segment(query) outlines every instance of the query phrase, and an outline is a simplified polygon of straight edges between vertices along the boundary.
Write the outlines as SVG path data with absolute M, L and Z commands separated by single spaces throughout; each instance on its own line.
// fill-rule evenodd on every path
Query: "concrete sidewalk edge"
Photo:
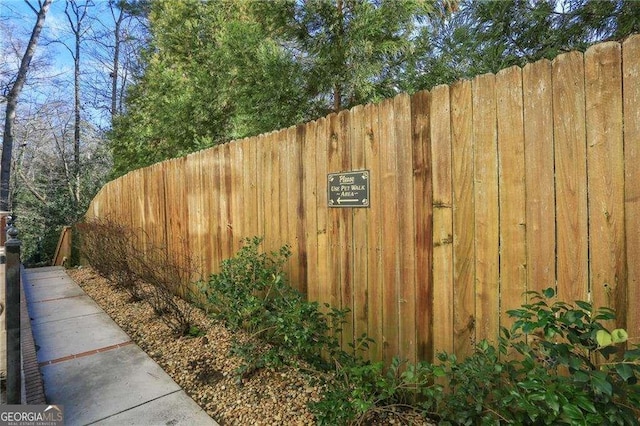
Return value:
M 24 278 L 24 267 L 22 267 L 20 275 L 21 281 L 21 297 L 20 301 L 21 319 L 21 334 L 22 366 L 22 404 L 33 405 L 46 404 L 47 402 L 45 397 L 43 380 L 37 358 L 31 323 L 25 296 L 24 285 L 26 281 Z

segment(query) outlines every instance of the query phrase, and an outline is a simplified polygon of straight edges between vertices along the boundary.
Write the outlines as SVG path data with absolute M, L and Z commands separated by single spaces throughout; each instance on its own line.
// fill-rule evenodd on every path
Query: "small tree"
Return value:
M 20 63 L 20 66 L 13 84 L 6 97 L 7 105 L 6 105 L 2 152 L 0 163 L 0 210 L 7 211 L 11 206 L 10 201 L 10 188 L 12 155 L 14 138 L 14 128 L 18 99 L 26 81 L 28 70 L 36 50 L 37 44 L 52 0 L 39 0 L 37 9 L 27 1 L 27 3 L 37 16 L 36 21 L 24 54 Z

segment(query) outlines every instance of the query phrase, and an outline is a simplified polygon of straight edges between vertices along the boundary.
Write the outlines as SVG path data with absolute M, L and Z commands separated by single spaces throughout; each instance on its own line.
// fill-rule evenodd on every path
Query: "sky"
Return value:
M 25 100 L 43 100 L 62 95 L 67 99 L 73 99 L 73 77 L 74 73 L 73 58 L 70 49 L 74 43 L 69 21 L 65 13 L 66 0 L 53 0 L 45 21 L 45 25 L 40 37 L 37 50 L 29 72 L 30 85 L 26 85 L 21 96 Z M 7 38 L 6 33 L 0 34 L 0 44 L 4 44 L 0 50 L 0 62 L 4 62 L 5 68 L 17 70 L 18 66 L 18 55 L 4 56 L 7 46 L 15 46 L 21 57 L 36 20 L 36 14 L 28 5 L 26 0 L 0 0 L 0 25 L 11 28 L 11 36 Z M 87 106 L 84 112 L 89 115 L 85 117 L 102 127 L 106 125 L 101 114 Z M 92 15 L 107 10 L 107 0 L 93 0 Z M 88 69 L 89 55 L 82 53 L 83 70 Z M 103 22 L 113 22 L 111 15 L 98 15 Z M 28 0 L 35 8 L 39 9 L 38 0 Z M 44 59 L 48 66 L 41 65 Z

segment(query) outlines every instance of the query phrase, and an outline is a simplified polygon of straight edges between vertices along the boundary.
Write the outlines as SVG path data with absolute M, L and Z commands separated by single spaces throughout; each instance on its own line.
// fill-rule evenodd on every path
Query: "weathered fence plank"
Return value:
M 382 253 L 382 225 L 385 196 L 383 190 L 380 158 L 381 136 L 379 109 L 379 105 L 366 105 L 364 111 L 366 139 L 364 148 L 365 162 L 370 172 L 370 207 L 367 211 L 368 219 L 367 240 L 368 246 L 366 254 L 368 267 L 367 272 L 367 299 L 368 311 L 367 328 L 368 336 L 375 341 L 369 346 L 369 355 L 371 359 L 381 360 L 383 355 L 383 276 Z
M 395 131 L 394 139 L 397 146 L 397 164 L 398 212 L 397 230 L 399 239 L 397 252 L 398 258 L 398 286 L 399 357 L 413 363 L 416 362 L 416 296 L 415 269 L 415 241 L 413 172 L 413 147 L 411 135 L 411 99 L 407 94 L 394 97 Z
M 476 342 L 485 339 L 496 343 L 499 327 L 499 212 L 498 203 L 498 165 L 496 109 L 495 75 L 486 74 L 473 79 L 473 134 L 475 146 L 474 165 L 475 180 L 474 187 L 476 267 Z
M 397 231 L 398 211 L 397 151 L 395 147 L 394 104 L 393 99 L 387 99 L 380 104 L 380 176 L 382 187 L 383 208 L 382 213 L 382 265 L 383 285 L 382 289 L 383 317 L 383 359 L 388 362 L 399 353 L 399 266 L 398 262 L 399 236 Z
M 358 208 L 352 210 L 353 220 L 353 235 L 352 239 L 353 265 L 353 301 L 352 306 L 354 323 L 352 340 L 357 343 L 360 336 L 368 332 L 368 320 L 367 297 L 368 288 L 367 271 L 367 251 L 368 243 L 367 226 L 369 209 Z M 350 122 L 351 160 L 351 170 L 366 170 L 367 166 L 365 158 L 366 128 L 365 112 L 364 107 L 359 106 L 352 109 Z
M 624 321 L 627 293 L 624 204 L 624 153 L 622 129 L 622 98 L 621 47 L 619 43 L 609 42 L 590 47 L 585 54 L 586 115 L 588 176 L 590 268 L 590 288 L 592 300 L 595 307 L 605 306 L 613 308 L 620 314 L 619 321 Z
M 560 56 L 553 61 L 553 97 L 556 185 L 557 272 L 557 293 L 562 300 L 586 300 L 588 295 L 588 245 L 586 146 L 583 54 L 576 52 L 572 52 Z
M 510 328 L 514 321 L 508 316 L 507 311 L 518 307 L 526 301 L 524 294 L 527 290 L 526 275 L 526 230 L 525 169 L 525 156 L 522 87 L 522 75 L 520 67 L 512 67 L 498 72 L 496 79 L 499 188 L 500 246 L 500 326 Z
M 411 97 L 413 149 L 413 162 L 414 190 L 413 197 L 414 207 L 415 235 L 416 325 L 416 358 L 421 359 L 431 359 L 433 355 L 433 272 L 431 250 L 433 238 L 432 192 L 430 130 L 430 118 L 431 96 L 428 91 L 420 91 Z
M 470 81 L 461 81 L 451 86 L 451 111 L 453 160 L 453 256 L 454 278 L 453 288 L 454 330 L 454 352 L 463 356 L 472 352 L 475 342 L 475 322 L 476 318 L 475 299 L 475 258 L 474 235 L 475 224 L 474 205 L 474 148 L 472 134 L 472 94 Z
M 554 153 L 551 64 L 549 60 L 542 60 L 535 63 L 526 65 L 523 70 L 523 103 L 524 123 L 526 202 L 527 276 L 527 290 L 540 292 L 548 287 L 555 287 L 556 277 L 556 243 Z
M 452 166 L 450 109 L 449 86 L 437 86 L 432 92 L 430 116 L 431 130 L 431 146 L 433 193 L 432 205 L 433 211 L 433 300 L 433 323 L 435 328 L 433 337 L 434 353 L 442 351 L 453 352 L 454 321 L 453 314 L 453 266 L 452 260 L 453 225 L 452 206 L 453 202 L 452 189 Z
M 627 282 L 628 292 L 627 299 L 628 305 L 626 323 L 630 342 L 640 344 L 640 311 L 637 307 L 640 300 L 640 248 L 640 107 L 640 45 L 640 35 L 629 37 L 623 44 L 623 108 L 625 171 L 625 224 L 628 276 Z

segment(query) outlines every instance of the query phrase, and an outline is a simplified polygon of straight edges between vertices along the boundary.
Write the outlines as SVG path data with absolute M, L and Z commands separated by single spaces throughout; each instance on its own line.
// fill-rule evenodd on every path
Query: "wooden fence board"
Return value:
M 471 81 L 461 81 L 451 86 L 452 174 L 453 182 L 453 255 L 454 281 L 453 285 L 454 351 L 462 356 L 472 353 L 475 343 L 475 255 L 474 238 L 475 228 L 474 205 L 474 152 L 472 128 L 473 118 Z
M 584 83 L 584 72 L 583 55 L 577 51 L 559 56 L 554 60 L 552 68 L 556 182 L 557 274 L 557 295 L 563 300 L 586 300 L 588 281 L 588 240 L 586 149 Z
M 367 274 L 367 225 L 369 208 L 356 208 L 352 210 L 353 220 L 353 243 L 352 247 L 353 257 L 353 301 L 352 306 L 354 321 L 353 335 L 355 344 L 360 337 L 368 332 L 368 321 L 367 298 L 368 287 Z M 351 110 L 350 128 L 351 154 L 351 170 L 363 170 L 368 169 L 365 160 L 366 124 L 364 113 L 364 107 L 358 106 Z
M 264 245 L 264 250 L 269 252 L 278 249 L 285 242 L 281 241 L 280 224 L 281 219 L 279 206 L 281 202 L 280 193 L 280 162 L 278 146 L 279 141 L 277 139 L 276 133 L 269 133 L 267 149 L 269 155 L 266 166 L 268 169 L 268 179 L 265 183 L 265 203 L 268 207 L 269 211 L 265 218 L 265 225 L 266 233 Z
M 430 117 L 431 129 L 431 148 L 433 187 L 433 196 L 432 200 L 433 212 L 433 280 L 434 284 L 433 295 L 434 300 L 433 307 L 433 334 L 434 354 L 443 351 L 451 353 L 453 349 L 454 324 L 453 311 L 453 262 L 452 264 L 453 220 L 452 207 L 453 203 L 452 184 L 452 159 L 449 86 L 438 86 L 432 90 Z
M 476 273 L 476 341 L 487 339 L 495 343 L 499 330 L 499 275 L 499 221 L 498 198 L 498 165 L 496 111 L 495 76 L 490 73 L 474 78 L 472 85 L 473 97 L 473 135 L 476 146 L 474 160 L 475 183 L 474 188 L 475 221 Z
M 209 173 L 211 188 L 210 207 L 212 223 L 212 238 L 211 242 L 215 258 L 216 267 L 217 269 L 223 259 L 222 240 L 221 234 L 222 228 L 222 205 L 223 195 L 221 192 L 221 186 L 220 171 L 222 167 L 221 156 L 221 146 L 218 146 L 211 151 L 211 169 Z
M 380 105 L 380 160 L 381 172 L 380 176 L 383 194 L 382 227 L 382 266 L 383 282 L 382 286 L 383 320 L 383 359 L 389 363 L 393 357 L 399 353 L 399 292 L 398 235 L 397 230 L 398 208 L 397 156 L 394 123 L 395 118 L 393 99 L 383 101 Z
M 236 236 L 236 240 L 239 244 L 243 239 L 252 237 L 258 235 L 254 222 L 256 218 L 257 207 L 255 206 L 256 196 L 254 189 L 256 180 L 255 171 L 255 160 L 256 158 L 255 149 L 257 138 L 255 140 L 249 139 L 245 139 L 240 142 L 243 155 L 243 162 L 240 164 L 242 177 L 242 187 L 240 199 L 241 210 L 240 214 L 242 225 L 242 232 Z
M 416 357 L 421 360 L 432 359 L 433 353 L 433 287 L 431 251 L 433 240 L 432 189 L 431 168 L 430 121 L 431 96 L 428 91 L 422 91 L 413 95 L 411 99 L 412 136 L 413 172 L 414 182 L 413 189 L 415 236 L 415 271 L 416 293 Z
M 382 226 L 384 205 L 385 201 L 382 184 L 382 176 L 380 160 L 381 132 L 379 122 L 379 105 L 367 105 L 364 109 L 366 140 L 364 150 L 366 167 L 370 170 L 370 207 L 367 211 L 369 223 L 367 231 L 367 277 L 368 335 L 374 342 L 370 344 L 368 354 L 370 359 L 382 360 L 383 354 L 383 307 L 382 300 L 383 294 L 382 235 L 380 231 Z
M 522 88 L 522 75 L 520 67 L 511 67 L 498 73 L 496 77 L 498 147 L 500 225 L 500 327 L 511 328 L 514 321 L 508 316 L 507 311 L 521 306 L 526 300 L 524 293 L 527 291 L 526 278 L 526 246 L 525 157 Z
M 629 336 L 629 341 L 634 344 L 640 344 L 640 311 L 637 307 L 640 300 L 640 262 L 637 257 L 640 252 L 640 192 L 640 60 L 640 35 L 636 35 L 627 39 L 623 44 L 623 91 L 624 97 L 623 108 L 625 168 L 625 213 L 628 278 L 627 282 L 628 290 L 627 329 Z
M 624 153 L 622 127 L 622 98 L 621 47 L 619 43 L 609 42 L 590 47 L 585 54 L 586 117 L 588 174 L 590 269 L 590 288 L 592 300 L 595 307 L 606 306 L 615 309 L 621 315 L 619 320 L 624 321 L 627 293 L 624 203 Z
M 416 306 L 415 261 L 415 238 L 413 173 L 403 172 L 413 170 L 413 151 L 411 129 L 411 99 L 407 94 L 394 97 L 395 131 L 395 141 L 397 153 L 397 181 L 398 195 L 397 204 L 398 260 L 399 275 L 398 280 L 398 288 L 399 356 L 412 363 L 416 363 Z
M 166 244 L 165 228 L 164 224 L 166 223 L 164 212 L 165 208 L 162 186 L 163 178 L 161 165 L 157 164 L 156 165 L 143 169 L 144 179 L 143 178 L 144 186 L 142 190 L 145 195 L 145 207 L 144 209 L 146 217 L 147 227 L 145 231 L 147 235 L 147 249 L 154 247 L 164 247 Z
M 555 287 L 556 277 L 556 227 L 555 217 L 554 160 L 553 120 L 552 97 L 551 61 L 543 60 L 525 66 L 523 70 L 525 163 L 526 198 L 527 278 L 527 290 L 540 292 L 548 287 Z
M 174 159 L 166 163 L 165 172 L 165 180 L 173 182 L 173 185 L 167 185 L 165 188 L 165 199 L 167 202 L 167 212 L 168 222 L 167 245 L 168 253 L 172 253 L 176 259 L 182 259 L 186 249 L 184 246 L 186 242 L 186 218 L 184 206 L 186 205 L 184 171 L 185 157 Z
M 291 225 L 295 232 L 295 236 L 296 244 L 293 248 L 294 252 L 294 259 L 296 260 L 294 278 L 297 283 L 297 287 L 303 294 L 307 294 L 307 265 L 305 235 L 305 219 L 306 211 L 304 208 L 304 199 L 306 195 L 304 191 L 304 172 L 302 152 L 302 147 L 306 132 L 306 126 L 299 125 L 294 128 L 293 133 L 292 160 L 293 168 L 292 172 L 294 185 L 290 185 L 290 196 L 293 202 L 293 215 L 295 223 Z
M 328 152 L 331 135 L 329 123 L 327 118 L 321 118 L 317 120 L 316 133 L 316 166 L 317 170 L 316 181 L 317 207 L 317 234 L 318 244 L 317 255 L 318 275 L 315 280 L 316 291 L 321 308 L 326 311 L 325 304 L 331 304 L 331 289 L 328 278 L 329 272 L 333 270 L 329 266 L 329 258 L 328 213 L 327 175 L 328 171 Z
M 187 204 L 185 206 L 187 218 L 187 227 L 186 231 L 188 254 L 191 260 L 192 266 L 192 273 L 191 282 L 197 281 L 201 277 L 197 271 L 204 271 L 205 268 L 202 256 L 206 238 L 204 218 L 203 199 L 202 194 L 203 190 L 201 177 L 202 153 L 198 152 L 186 156 L 185 169 L 185 184 Z
M 243 192 L 244 186 L 243 170 L 244 154 L 241 141 L 236 141 L 229 144 L 229 150 L 230 158 L 229 163 L 231 179 L 231 185 L 229 191 L 231 201 L 230 210 L 230 224 L 228 228 L 230 232 L 230 240 L 231 254 L 233 255 L 239 250 L 241 243 L 241 239 L 245 232 L 243 220 L 244 212 Z
M 338 239 L 336 247 L 338 248 L 337 258 L 339 259 L 339 266 L 341 279 L 336 285 L 337 294 L 339 298 L 341 307 L 349 310 L 346 317 L 346 321 L 343 326 L 342 341 L 343 347 L 348 348 L 353 342 L 354 319 L 353 298 L 353 273 L 352 269 L 353 261 L 352 235 L 353 223 L 353 214 L 352 209 L 348 208 L 333 209 L 339 213 L 335 216 L 340 221 L 337 223 Z M 351 163 L 350 116 L 350 111 L 342 111 L 337 115 L 338 133 L 338 157 L 339 171 L 348 171 L 352 170 Z
M 303 172 L 304 211 L 305 251 L 307 262 L 306 275 L 306 293 L 309 300 L 315 301 L 319 300 L 319 292 L 318 283 L 319 279 L 318 254 L 318 219 L 317 221 L 319 207 L 318 202 L 319 197 L 318 190 L 318 186 L 316 181 L 318 174 L 316 163 L 318 144 L 316 132 L 317 130 L 317 122 L 313 122 L 306 125 L 305 138 L 302 139 L 302 162 L 304 163 Z
M 281 138 L 278 145 L 278 149 L 280 153 L 280 167 L 281 173 L 280 186 L 281 192 L 279 209 L 280 213 L 281 245 L 287 244 L 291 249 L 291 256 L 285 267 L 286 274 L 292 287 L 299 289 L 299 283 L 297 279 L 297 275 L 293 272 L 296 266 L 298 259 L 296 235 L 295 216 L 296 215 L 297 199 L 293 194 L 296 176 L 295 172 L 293 145 L 295 142 L 295 127 L 290 127 L 282 131 Z
M 333 208 L 328 208 L 327 213 L 328 257 L 328 266 L 329 270 L 333 271 L 328 277 L 329 292 L 330 296 L 329 304 L 334 307 L 342 307 L 340 282 L 341 282 L 340 232 L 340 228 L 342 220 L 341 212 L 337 209 Z M 326 154 L 327 156 L 327 173 L 335 173 L 341 171 L 340 144 L 340 126 L 338 114 L 332 114 L 327 118 L 328 124 L 328 141 Z

